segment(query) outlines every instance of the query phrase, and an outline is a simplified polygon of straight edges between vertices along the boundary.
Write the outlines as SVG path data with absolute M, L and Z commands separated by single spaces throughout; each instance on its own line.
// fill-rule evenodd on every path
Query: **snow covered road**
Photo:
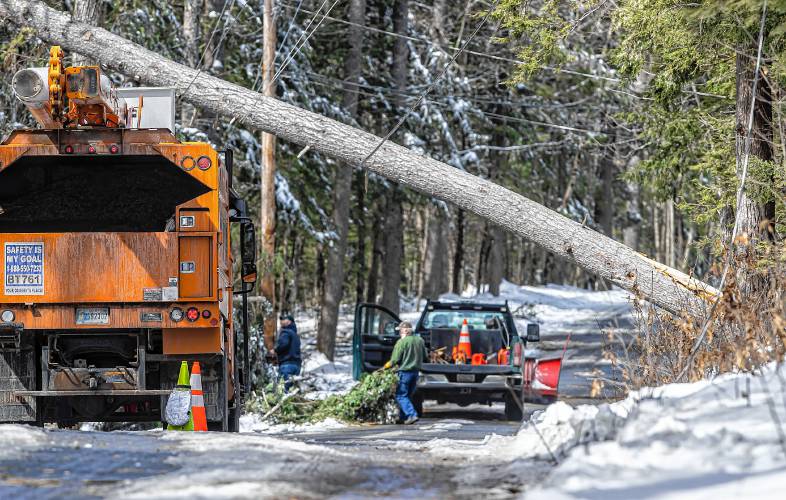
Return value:
M 123 498 L 334 498 L 347 499 L 376 497 L 415 498 L 500 498 L 513 498 L 549 466 L 545 463 L 507 457 L 480 456 L 472 461 L 461 455 L 450 459 L 450 442 L 482 448 L 490 435 L 513 435 L 519 425 L 494 420 L 426 419 L 414 426 L 358 426 L 276 436 L 254 433 L 243 434 L 139 432 L 95 432 L 43 430 L 21 426 L 0 426 L 0 441 L 14 444 L 13 451 L 0 454 L 0 498 L 118 497 Z

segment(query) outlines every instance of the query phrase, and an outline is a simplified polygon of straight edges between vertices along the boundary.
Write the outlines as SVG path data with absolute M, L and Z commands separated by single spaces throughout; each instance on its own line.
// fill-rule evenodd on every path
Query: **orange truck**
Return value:
M 24 69 L 13 76 L 13 90 L 44 128 L 16 130 L 0 144 L 0 265 L 4 266 L 0 294 L 0 422 L 55 423 L 161 421 L 167 397 L 176 382 L 181 361 L 200 361 L 209 429 L 237 431 L 243 396 L 249 385 L 248 312 L 246 297 L 256 282 L 254 227 L 246 212 L 246 204 L 232 189 L 232 151 L 218 152 L 207 143 L 178 141 L 174 135 L 175 90 L 152 88 L 114 89 L 97 66 L 62 68 L 62 50 L 53 47 L 48 67 Z M 241 259 L 234 259 L 232 237 L 234 226 Z M 237 296 L 243 297 L 241 311 L 235 311 Z

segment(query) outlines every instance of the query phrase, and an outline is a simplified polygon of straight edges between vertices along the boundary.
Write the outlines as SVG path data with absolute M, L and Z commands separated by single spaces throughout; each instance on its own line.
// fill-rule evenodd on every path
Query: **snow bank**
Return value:
M 22 425 L 0 424 L 0 460 L 7 460 L 15 457 L 23 452 L 32 450 L 45 445 L 47 441 L 47 437 L 43 429 Z
M 514 440 L 522 454 L 545 457 L 548 453 L 543 442 L 533 431 L 536 426 L 557 457 L 568 454 L 543 486 L 526 494 L 527 499 L 566 498 L 731 498 L 735 497 L 780 498 L 786 489 L 786 450 L 780 440 L 786 428 L 786 385 L 773 366 L 759 376 L 732 375 L 693 384 L 675 384 L 636 392 L 623 402 L 598 407 L 595 411 L 585 405 L 574 409 L 559 402 L 535 417 L 537 426 L 525 425 Z
M 251 432 L 271 434 L 298 433 L 315 433 L 328 431 L 347 427 L 347 425 L 339 421 L 332 418 L 328 418 L 320 422 L 299 424 L 273 424 L 269 422 L 264 422 L 260 420 L 260 416 L 256 414 L 246 414 L 240 417 L 240 432 L 244 433 Z

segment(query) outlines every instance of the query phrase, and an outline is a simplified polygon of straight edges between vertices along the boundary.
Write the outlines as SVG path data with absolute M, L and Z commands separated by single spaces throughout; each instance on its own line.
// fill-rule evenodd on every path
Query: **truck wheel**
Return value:
M 522 408 L 518 405 L 513 397 L 509 393 L 505 397 L 505 419 L 512 421 L 517 421 L 519 422 L 523 420 L 523 413 Z

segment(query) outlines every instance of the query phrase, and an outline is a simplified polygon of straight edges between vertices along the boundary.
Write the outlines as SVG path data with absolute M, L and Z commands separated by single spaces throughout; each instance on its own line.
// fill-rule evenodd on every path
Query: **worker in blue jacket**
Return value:
M 280 328 L 275 350 L 279 365 L 279 379 L 285 380 L 285 390 L 289 390 L 292 384 L 290 380 L 292 377 L 300 374 L 302 362 L 301 351 L 301 343 L 293 316 L 288 314 L 283 314 L 280 318 Z

